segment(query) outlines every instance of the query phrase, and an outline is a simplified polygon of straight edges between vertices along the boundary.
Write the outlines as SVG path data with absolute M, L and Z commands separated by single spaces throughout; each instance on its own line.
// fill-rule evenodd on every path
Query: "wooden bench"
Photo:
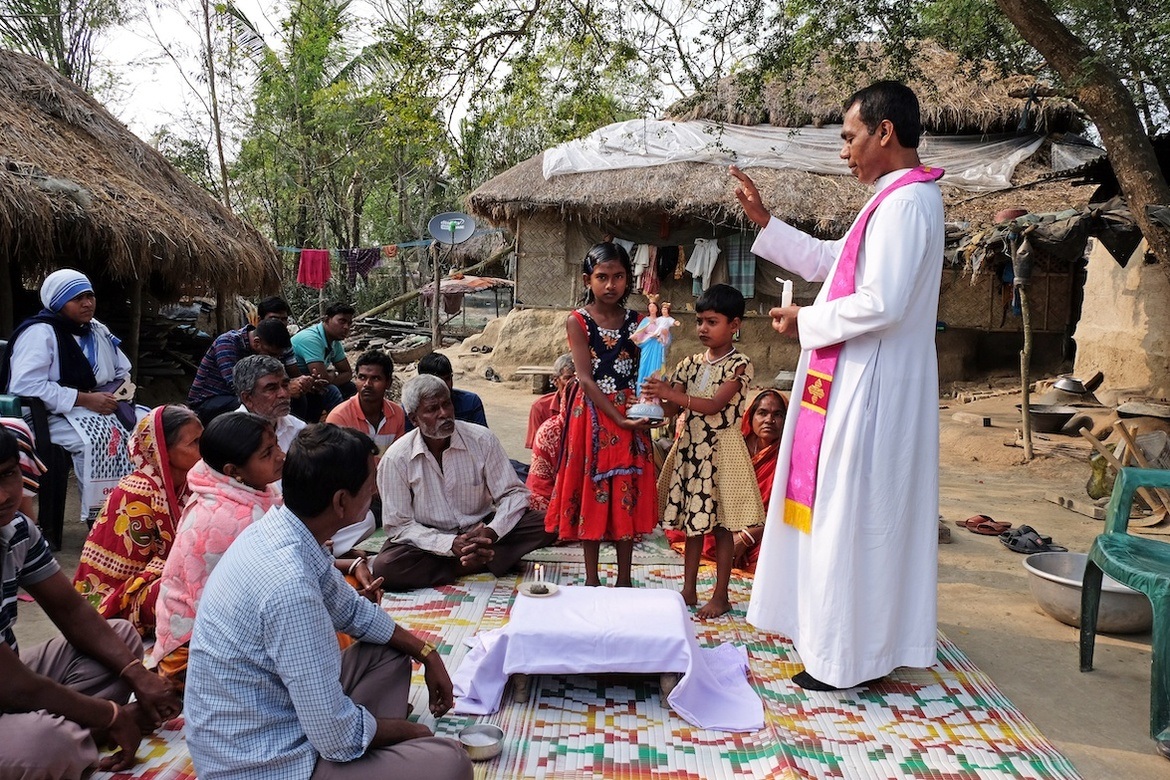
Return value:
M 532 390 L 533 394 L 543 394 L 551 391 L 552 387 L 552 379 L 555 373 L 552 366 L 543 366 L 529 365 L 527 366 L 521 366 L 514 371 L 512 378 L 517 379 L 521 377 L 528 376 L 532 377 Z

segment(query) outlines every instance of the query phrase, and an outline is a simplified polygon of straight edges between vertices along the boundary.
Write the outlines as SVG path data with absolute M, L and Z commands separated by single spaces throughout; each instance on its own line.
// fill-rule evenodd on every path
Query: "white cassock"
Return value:
M 858 258 L 855 293 L 828 302 L 829 285 L 826 281 L 813 305 L 801 308 L 798 321 L 802 351 L 780 448 L 771 500 L 747 618 L 755 627 L 791 637 L 809 675 L 842 689 L 885 675 L 900 666 L 929 667 L 935 663 L 937 618 L 938 390 L 935 333 L 944 244 L 943 203 L 936 183 L 906 185 L 890 194 L 871 216 Z M 806 535 L 783 522 L 783 506 L 800 395 L 811 350 L 844 341 L 833 382 L 820 457 L 811 533 Z M 845 241 L 822 242 L 772 217 L 751 252 L 812 281 L 830 280 Z M 878 179 L 875 195 L 907 171 L 899 169 Z

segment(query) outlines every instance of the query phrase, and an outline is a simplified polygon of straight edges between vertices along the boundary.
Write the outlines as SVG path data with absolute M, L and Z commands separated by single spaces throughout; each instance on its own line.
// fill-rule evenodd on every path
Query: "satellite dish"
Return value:
M 469 239 L 474 233 L 476 226 L 474 218 L 461 212 L 447 212 L 436 215 L 428 223 L 428 232 L 440 242 L 450 244 L 459 244 Z

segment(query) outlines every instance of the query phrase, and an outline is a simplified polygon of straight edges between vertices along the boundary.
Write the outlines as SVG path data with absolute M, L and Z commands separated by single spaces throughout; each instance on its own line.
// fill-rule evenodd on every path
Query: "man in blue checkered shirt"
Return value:
M 283 470 L 284 506 L 273 509 L 235 539 L 210 576 L 197 612 L 190 650 L 185 707 L 188 746 L 200 780 L 288 780 L 401 777 L 417 780 L 464 780 L 473 776 L 469 760 L 457 741 L 435 737 L 427 726 L 407 719 L 412 658 L 422 664 L 432 715 L 441 716 L 453 706 L 452 682 L 435 647 L 409 632 L 346 583 L 324 544 L 340 529 L 365 517 L 374 491 L 376 446 L 364 433 L 327 424 L 309 426 L 299 434 L 288 451 Z M 334 632 L 343 632 L 359 641 L 341 653 Z

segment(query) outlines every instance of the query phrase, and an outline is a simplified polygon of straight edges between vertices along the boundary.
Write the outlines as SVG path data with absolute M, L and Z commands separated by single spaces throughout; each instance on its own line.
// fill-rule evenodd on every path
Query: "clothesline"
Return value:
M 394 244 L 380 245 L 377 248 L 383 249 L 388 246 L 394 246 L 400 248 L 410 248 L 424 246 L 429 246 L 437 241 L 432 238 L 427 238 L 401 242 Z M 313 250 L 316 248 L 310 247 L 299 247 L 277 246 L 278 251 L 294 253 L 300 253 L 306 249 Z M 473 233 L 472 237 L 504 232 L 502 228 L 489 229 L 485 228 L 483 229 L 478 229 Z M 329 248 L 319 251 L 326 251 L 335 257 L 346 249 Z
M 360 248 L 329 249 L 286 247 L 276 247 L 281 251 L 300 254 L 297 275 L 298 283 L 319 290 L 323 289 L 332 277 L 332 258 L 338 257 L 345 263 L 349 285 L 355 284 L 358 274 L 366 281 L 370 272 L 381 266 L 382 262 L 396 257 L 399 249 L 426 246 L 436 243 L 433 239 L 419 239 L 393 244 Z M 501 228 L 476 230 L 472 235 L 476 236 L 502 232 Z

